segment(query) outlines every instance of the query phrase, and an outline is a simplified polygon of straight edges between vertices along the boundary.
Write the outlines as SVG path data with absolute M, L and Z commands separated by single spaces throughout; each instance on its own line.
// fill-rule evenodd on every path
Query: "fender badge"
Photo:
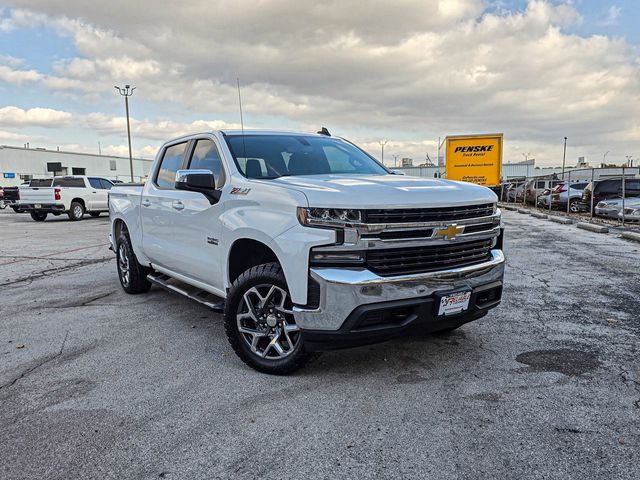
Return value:
M 251 190 L 251 188 L 245 188 L 233 187 L 230 192 L 231 195 L 247 195 Z

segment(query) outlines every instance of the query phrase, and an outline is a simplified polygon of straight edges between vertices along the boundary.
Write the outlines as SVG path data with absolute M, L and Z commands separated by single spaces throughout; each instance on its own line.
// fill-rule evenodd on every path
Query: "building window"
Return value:
M 72 167 L 72 175 L 85 175 L 86 169 L 84 168 L 76 167 Z
M 116 160 L 110 160 L 110 171 L 116 171 L 117 169 L 117 165 Z

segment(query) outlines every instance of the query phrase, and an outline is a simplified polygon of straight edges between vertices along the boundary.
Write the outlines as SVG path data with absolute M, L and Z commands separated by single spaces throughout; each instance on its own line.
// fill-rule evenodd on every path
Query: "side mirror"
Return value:
M 191 191 L 201 193 L 207 198 L 212 205 L 218 202 L 220 198 L 220 191 L 216 189 L 215 182 L 215 178 L 213 174 L 210 170 L 195 170 L 178 170 L 176 173 L 176 177 L 175 188 L 178 190 Z
M 390 169 L 390 173 L 394 175 L 405 175 L 405 172 L 401 170 L 396 170 L 392 169 L 391 171 Z

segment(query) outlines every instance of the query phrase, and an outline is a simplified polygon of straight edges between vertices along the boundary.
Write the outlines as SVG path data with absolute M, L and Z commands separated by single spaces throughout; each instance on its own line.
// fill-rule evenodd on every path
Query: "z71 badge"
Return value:
M 233 187 L 231 191 L 230 192 L 231 195 L 247 195 L 251 190 L 251 188 L 245 188 Z

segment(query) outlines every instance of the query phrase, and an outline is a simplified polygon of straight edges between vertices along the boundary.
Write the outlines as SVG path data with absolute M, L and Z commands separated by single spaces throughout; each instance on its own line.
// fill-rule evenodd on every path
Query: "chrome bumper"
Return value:
M 311 268 L 310 276 L 320 285 L 320 300 L 318 309 L 308 309 L 294 306 L 293 310 L 296 322 L 300 328 L 312 330 L 338 330 L 349 315 L 356 307 L 367 304 L 432 296 L 435 292 L 467 287 L 473 288 L 503 279 L 505 258 L 502 250 L 491 250 L 491 259 L 480 264 L 441 271 L 391 277 L 381 277 L 365 269 L 329 268 Z

